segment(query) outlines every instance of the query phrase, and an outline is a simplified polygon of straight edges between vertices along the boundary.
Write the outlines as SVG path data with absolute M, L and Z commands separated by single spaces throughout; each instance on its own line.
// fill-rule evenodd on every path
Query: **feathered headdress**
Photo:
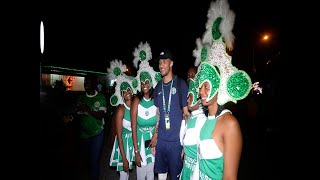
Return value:
M 203 43 L 200 38 L 197 38 L 196 41 L 196 49 L 193 50 L 193 55 L 195 58 L 194 66 L 198 68 L 197 72 L 194 78 L 195 79 L 190 79 L 189 83 L 188 92 L 188 97 L 191 93 L 193 96 L 193 100 L 190 105 L 192 107 L 194 106 L 199 102 L 198 97 L 198 77 L 199 67 L 198 66 L 203 62 L 207 61 L 209 50 L 210 52 L 210 45 L 208 44 L 203 44 Z
M 218 0 L 211 3 L 208 13 L 208 20 L 206 24 L 206 31 L 203 37 L 203 43 L 208 44 L 212 44 L 208 53 L 207 61 L 202 63 L 201 64 L 198 70 L 198 75 L 199 87 L 201 87 L 204 82 L 209 82 L 211 86 L 211 90 L 207 101 L 211 100 L 218 92 L 217 104 L 222 105 L 230 101 L 235 103 L 247 96 L 251 89 L 251 79 L 245 71 L 239 70 L 231 64 L 232 57 L 227 54 L 226 47 L 232 50 L 233 48 L 234 35 L 232 33 L 232 29 L 234 24 L 235 14 L 229 9 L 229 5 L 226 0 Z
M 133 53 L 134 57 L 133 63 L 136 69 L 137 67 L 138 69 L 138 64 L 139 60 L 140 62 L 139 68 L 137 72 L 137 76 L 135 77 L 134 82 L 135 88 L 139 91 L 141 91 L 141 82 L 146 82 L 148 79 L 150 84 L 154 89 L 156 87 L 157 83 L 161 80 L 162 76 L 159 72 L 154 71 L 154 69 L 150 66 L 148 61 L 152 58 L 151 48 L 148 42 L 144 43 L 140 42 L 140 43 Z
M 203 43 L 212 45 L 212 41 L 217 40 L 218 40 L 223 37 L 225 42 L 228 49 L 231 50 L 233 49 L 234 38 L 235 38 L 232 32 L 235 20 L 235 14 L 234 12 L 230 10 L 227 0 L 218 0 L 214 2 L 211 2 L 209 10 L 207 15 L 208 19 L 206 25 L 206 30 L 203 36 Z
M 193 50 L 193 56 L 195 57 L 195 61 L 194 64 L 197 68 L 198 67 L 200 63 L 206 61 L 208 57 L 208 54 L 210 49 L 210 45 L 208 44 L 203 44 L 203 43 L 200 38 L 197 38 L 196 40 L 196 44 L 197 48 Z
M 123 95 L 124 91 L 132 90 L 131 91 L 133 94 L 136 93 L 135 89 L 133 88 L 132 81 L 132 77 L 128 76 L 125 74 L 124 73 L 126 70 L 126 65 L 121 63 L 123 62 L 120 60 L 114 59 L 116 60 L 114 60 L 110 62 L 110 68 L 107 69 L 108 73 L 108 78 L 111 79 L 117 79 L 115 80 L 116 82 L 115 93 L 111 96 L 110 100 L 110 104 L 113 106 L 116 106 L 124 103 L 123 99 Z
M 190 107 L 193 107 L 194 106 L 199 102 L 198 95 L 197 81 L 193 79 L 190 79 L 189 82 L 188 90 L 188 94 L 187 97 L 190 96 L 191 93 L 193 97 L 192 103 L 191 101 Z M 196 80 L 196 77 L 195 78 Z

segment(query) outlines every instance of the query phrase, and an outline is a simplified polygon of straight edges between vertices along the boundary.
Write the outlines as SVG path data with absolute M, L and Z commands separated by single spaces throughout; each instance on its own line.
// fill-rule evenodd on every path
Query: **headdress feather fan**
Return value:
M 124 104 L 123 97 L 123 92 L 126 91 L 131 90 L 132 94 L 136 93 L 134 87 L 133 89 L 132 80 L 133 78 L 123 73 L 126 71 L 126 65 L 121 63 L 123 62 L 120 60 L 114 59 L 116 60 L 111 61 L 110 64 L 110 68 L 107 68 L 108 74 L 108 78 L 113 79 L 115 79 L 116 83 L 115 89 L 115 93 L 111 96 L 110 100 L 110 104 L 113 106 L 116 106 L 120 104 Z
M 134 87 L 136 90 L 141 91 L 141 82 L 146 82 L 144 81 L 149 80 L 150 85 L 154 88 L 159 80 L 161 80 L 161 75 L 159 72 L 155 72 L 153 68 L 150 66 L 148 61 L 152 58 L 151 48 L 148 42 L 144 43 L 140 42 L 140 43 L 133 53 L 134 57 L 133 63 L 136 68 L 138 68 L 137 75 L 134 80 L 137 83 L 134 83 Z M 138 66 L 138 62 L 140 61 L 139 68 Z
M 233 24 L 234 24 L 235 15 L 229 8 L 228 0 L 218 0 L 211 3 L 208 13 L 208 20 L 206 24 L 206 31 L 203 37 L 203 43 L 208 43 L 212 45 L 208 53 L 208 57 L 206 62 L 201 63 L 198 70 L 199 87 L 205 82 L 209 82 L 211 86 L 210 94 L 206 101 L 211 100 L 218 92 L 217 104 L 222 105 L 230 101 L 235 103 L 247 96 L 251 88 L 251 79 L 245 71 L 237 69 L 231 62 L 232 58 L 226 51 L 226 47 L 232 50 L 234 37 L 232 33 Z M 218 68 L 219 72 L 215 69 Z
M 144 43 L 140 42 L 140 43 L 137 48 L 136 47 L 133 53 L 134 58 L 133 63 L 135 68 L 138 68 L 138 62 L 141 61 L 141 62 L 148 61 L 152 58 L 152 55 L 151 48 L 148 42 Z
M 208 56 L 208 51 L 210 50 L 210 46 L 207 44 L 203 44 L 200 38 L 197 38 L 196 40 L 196 44 L 197 48 L 193 50 L 193 56 L 195 57 L 195 61 L 194 64 L 197 68 L 198 67 L 200 63 L 206 61 Z
M 203 36 L 203 43 L 207 43 L 211 45 L 212 44 L 212 40 L 216 40 L 220 38 L 221 37 L 223 37 L 225 42 L 228 49 L 231 50 L 233 49 L 234 40 L 235 38 L 232 32 L 235 20 L 235 13 L 231 10 L 230 9 L 227 0 L 218 0 L 214 2 L 211 2 L 210 7 L 207 14 L 208 20 L 206 24 L 206 30 Z M 213 35 L 213 31 L 217 32 L 221 32 L 220 36 L 219 37 L 219 33 L 217 33 Z

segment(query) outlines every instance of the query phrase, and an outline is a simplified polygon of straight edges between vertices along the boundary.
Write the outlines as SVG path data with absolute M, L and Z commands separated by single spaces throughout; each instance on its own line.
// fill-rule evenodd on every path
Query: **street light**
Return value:
M 41 21 L 40 24 L 40 46 L 41 54 L 41 58 L 43 58 L 44 44 L 44 28 L 43 21 Z M 42 87 L 42 71 L 41 60 L 40 62 L 40 91 Z
M 254 74 L 256 72 L 255 61 L 255 49 L 256 45 L 255 47 L 256 43 L 254 38 L 253 42 L 252 53 L 252 60 L 253 70 Z M 264 35 L 258 33 L 254 31 L 259 37 L 259 40 L 262 42 L 268 42 L 270 37 L 268 34 L 264 34 Z
M 263 38 L 263 40 L 268 40 L 269 36 L 268 35 L 264 35 Z

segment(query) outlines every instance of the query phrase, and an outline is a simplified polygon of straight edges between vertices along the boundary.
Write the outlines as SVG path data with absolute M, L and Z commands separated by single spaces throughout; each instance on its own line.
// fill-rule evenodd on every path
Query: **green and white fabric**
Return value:
M 185 157 L 182 171 L 181 175 L 181 179 L 188 179 L 188 180 L 192 177 L 197 160 L 197 142 L 199 141 L 199 137 L 200 131 L 203 125 L 207 119 L 206 115 L 204 113 L 203 109 L 200 107 L 199 109 L 191 112 L 191 116 L 189 120 L 187 121 L 186 126 L 185 134 L 182 143 L 185 155 Z
M 195 52 L 199 60 L 201 56 L 201 63 L 198 69 L 199 79 L 198 84 L 200 88 L 204 82 L 209 82 L 211 86 L 211 91 L 206 101 L 210 101 L 218 92 L 218 97 L 217 102 L 219 105 L 223 105 L 228 102 L 232 102 L 237 103 L 237 101 L 245 98 L 249 93 L 252 87 L 251 79 L 245 71 L 239 70 L 234 66 L 232 64 L 232 57 L 227 53 L 226 48 L 233 49 L 234 37 L 232 32 L 235 16 L 234 12 L 230 10 L 228 2 L 224 0 L 218 0 L 211 3 L 208 13 L 208 20 L 206 24 L 206 31 L 203 36 L 202 42 L 199 46 L 203 46 L 202 44 L 210 45 L 210 48 L 200 52 L 200 47 Z
M 132 169 L 133 167 L 134 155 L 134 150 L 132 136 L 132 132 L 130 114 L 130 108 L 128 107 L 124 104 L 125 108 L 125 112 L 123 121 L 122 126 L 122 137 L 125 155 L 126 155 L 126 159 L 128 160 L 129 164 L 129 168 Z M 122 158 L 118 144 L 118 140 L 116 135 L 114 142 L 113 148 L 111 153 L 109 165 L 111 166 L 115 166 L 117 167 L 117 171 L 123 171 L 123 158 Z
M 87 113 L 87 115 L 82 117 L 80 120 L 81 127 L 80 137 L 81 139 L 85 139 L 96 135 L 103 131 L 104 127 L 104 119 L 100 120 Z M 84 103 L 90 107 L 93 111 L 97 111 L 102 110 L 106 113 L 106 105 L 105 96 L 97 91 L 96 90 L 94 95 L 90 95 L 86 93 L 81 95 L 78 100 L 78 102 L 80 102 Z
M 223 172 L 224 156 L 216 144 L 214 139 L 212 137 L 212 132 L 214 131 L 215 127 L 218 117 L 222 115 L 228 112 L 232 113 L 228 110 L 226 109 L 221 112 L 221 114 L 217 117 L 213 116 L 208 116 L 208 117 L 202 128 L 200 132 L 200 141 L 198 145 L 199 151 L 198 153 L 199 179 L 207 180 L 211 180 L 222 179 L 223 177 Z
M 155 131 L 156 119 L 156 105 L 155 107 L 154 102 L 152 99 L 148 99 L 142 98 L 138 106 L 137 128 L 137 136 L 138 146 L 142 160 L 141 165 L 145 166 L 150 163 L 155 161 L 155 157 L 152 154 L 152 149 L 150 148 L 145 147 L 145 141 L 147 140 L 151 140 L 154 132 Z

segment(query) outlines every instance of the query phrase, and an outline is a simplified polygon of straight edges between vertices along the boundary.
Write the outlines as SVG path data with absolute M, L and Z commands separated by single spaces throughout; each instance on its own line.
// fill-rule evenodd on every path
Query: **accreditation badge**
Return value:
M 169 114 L 165 114 L 165 119 L 166 129 L 169 130 L 170 128 L 170 123 Z

